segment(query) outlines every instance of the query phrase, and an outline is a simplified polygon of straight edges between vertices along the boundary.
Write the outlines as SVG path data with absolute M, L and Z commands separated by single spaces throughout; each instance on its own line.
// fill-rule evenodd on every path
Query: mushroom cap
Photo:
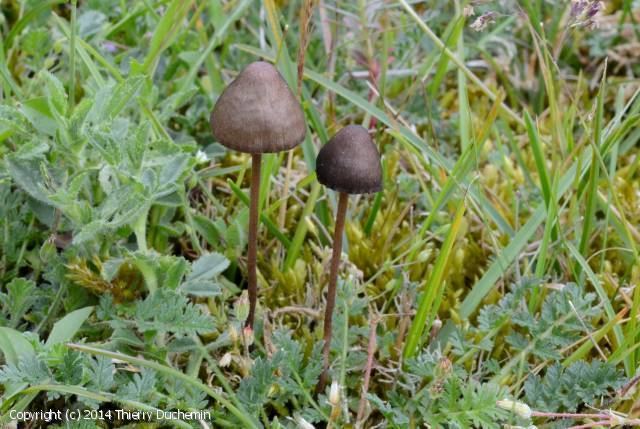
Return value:
M 352 194 L 372 193 L 382 190 L 382 172 L 379 153 L 376 146 L 371 139 L 366 129 L 358 125 L 350 125 L 343 128 L 322 147 L 317 156 L 316 165 L 317 177 L 320 183 L 336 191 Z
M 303 141 L 306 133 L 306 127 L 304 115 L 299 103 L 276 68 L 270 63 L 259 61 L 250 64 L 229 84 L 218 99 L 211 114 L 210 122 L 213 135 L 217 141 L 232 150 L 249 153 L 279 152 L 292 149 Z

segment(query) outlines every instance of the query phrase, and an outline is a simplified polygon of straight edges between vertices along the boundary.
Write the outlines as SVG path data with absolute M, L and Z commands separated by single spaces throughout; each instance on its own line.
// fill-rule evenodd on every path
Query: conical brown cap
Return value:
M 279 152 L 291 149 L 301 143 L 305 136 L 306 130 L 305 119 L 301 107 L 277 69 L 269 63 L 260 61 L 249 64 L 222 93 L 213 109 L 210 120 L 212 131 L 216 140 L 228 148 L 241 152 L 254 153 Z
M 382 173 L 379 153 L 365 128 L 357 125 L 348 125 L 332 137 L 326 145 L 322 147 L 317 157 L 316 164 L 317 177 L 320 183 L 334 190 L 351 194 L 370 193 L 377 192 L 382 189 Z

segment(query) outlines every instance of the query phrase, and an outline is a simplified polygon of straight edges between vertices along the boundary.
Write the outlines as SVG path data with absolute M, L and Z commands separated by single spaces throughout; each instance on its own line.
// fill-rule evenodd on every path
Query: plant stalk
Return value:
M 374 355 L 377 347 L 376 336 L 376 331 L 379 320 L 376 315 L 371 321 L 368 344 L 367 355 L 367 360 L 364 373 L 362 389 L 358 409 L 356 421 L 356 427 L 360 427 L 362 426 L 365 413 L 367 404 L 367 396 L 373 365 Z
M 70 116 L 71 110 L 75 104 L 76 67 L 75 60 L 75 52 L 77 18 L 77 0 L 73 0 L 71 3 L 72 8 L 71 15 L 71 27 L 70 48 L 69 52 L 70 72 L 69 94 L 68 103 L 68 110 Z
M 322 391 L 326 385 L 329 365 L 329 358 L 332 333 L 332 318 L 335 305 L 337 279 L 340 262 L 342 246 L 342 239 L 348 202 L 348 194 L 341 192 L 339 195 L 338 207 L 336 217 L 331 265 L 325 312 L 324 329 L 323 362 L 323 371 L 320 378 L 318 386 L 318 392 Z
M 260 187 L 261 165 L 261 153 L 252 154 L 252 173 L 250 193 L 250 212 L 248 242 L 248 292 L 250 307 L 249 314 L 246 323 L 247 326 L 253 329 L 257 299 L 257 235 L 259 204 Z

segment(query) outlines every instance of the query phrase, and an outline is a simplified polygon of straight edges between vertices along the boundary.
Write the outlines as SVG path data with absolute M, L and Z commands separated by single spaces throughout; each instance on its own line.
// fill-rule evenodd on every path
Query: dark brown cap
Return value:
M 224 91 L 218 99 L 211 115 L 210 121 L 213 134 L 217 141 L 230 149 L 242 152 L 255 153 L 277 152 L 292 149 L 303 141 L 306 133 L 305 118 L 299 103 L 276 68 L 270 63 L 260 61 L 249 64 Z
M 370 137 L 366 129 L 358 125 L 349 125 L 334 135 L 318 154 L 316 162 L 316 171 L 319 182 L 328 187 L 337 191 L 352 194 L 371 193 L 380 191 L 382 187 L 382 173 L 379 152 Z

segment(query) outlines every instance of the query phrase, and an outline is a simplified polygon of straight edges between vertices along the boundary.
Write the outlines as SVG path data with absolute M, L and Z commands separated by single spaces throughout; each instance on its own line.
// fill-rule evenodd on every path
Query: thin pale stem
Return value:
M 342 247 L 342 239 L 348 201 L 348 194 L 340 192 L 339 197 L 334 235 L 333 250 L 330 270 L 330 274 L 326 302 L 324 327 L 323 364 L 323 371 L 318 386 L 318 391 L 323 391 L 327 381 L 326 381 L 329 365 L 329 360 L 330 346 L 332 334 L 332 318 L 335 305 L 337 279 Z
M 247 264 L 248 272 L 248 291 L 250 306 L 249 314 L 246 323 L 247 326 L 253 329 L 257 299 L 257 271 L 256 267 L 257 253 L 257 242 L 258 214 L 260 187 L 261 163 L 261 154 L 252 154 L 252 173 L 250 193 L 250 213 L 249 224 L 248 247 L 248 260 Z
M 293 155 L 293 151 L 289 151 L 287 157 L 287 162 L 286 166 L 284 182 L 282 194 L 282 204 L 280 208 L 278 219 L 278 225 L 280 230 L 284 230 L 286 216 L 287 202 L 289 194 L 289 190 L 290 178 L 292 169 Z
M 72 8 L 71 17 L 71 26 L 70 49 L 69 53 L 70 73 L 69 92 L 68 105 L 69 115 L 71 110 L 75 104 L 76 69 L 75 58 L 76 32 L 77 20 L 76 18 L 77 14 L 77 0 L 73 0 L 71 3 Z

